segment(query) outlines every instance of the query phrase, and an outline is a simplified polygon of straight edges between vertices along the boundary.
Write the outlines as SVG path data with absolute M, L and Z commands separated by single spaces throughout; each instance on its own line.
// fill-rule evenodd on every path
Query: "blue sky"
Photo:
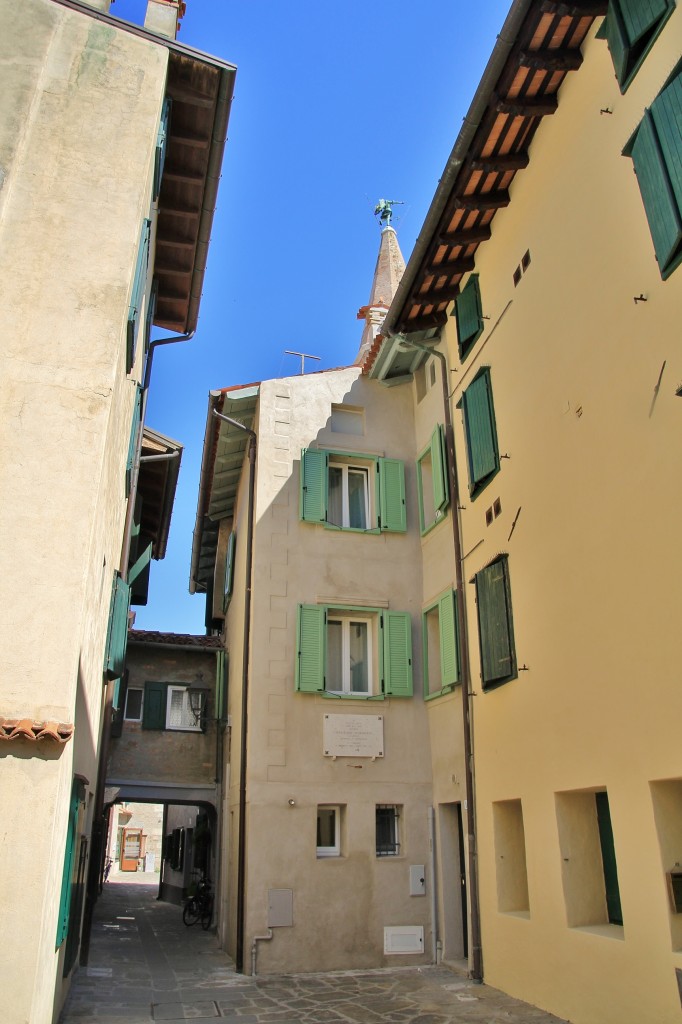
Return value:
M 407 261 L 449 154 L 508 9 L 510 0 L 495 0 L 474 4 L 459 0 L 346 0 L 342 3 L 301 0 L 188 0 L 179 40 L 238 65 L 237 80 L 197 333 L 192 342 L 156 351 L 146 422 L 185 445 L 167 556 L 152 566 L 148 606 L 136 609 L 136 628 L 204 633 L 204 598 L 187 593 L 201 454 L 209 390 L 298 372 L 300 361 L 283 353 L 288 348 L 321 356 L 315 370 L 353 363 L 363 329 L 355 314 L 368 298 L 380 237 L 373 209 L 380 197 L 401 200 L 394 223 Z M 141 24 L 146 0 L 114 0 L 112 15 Z

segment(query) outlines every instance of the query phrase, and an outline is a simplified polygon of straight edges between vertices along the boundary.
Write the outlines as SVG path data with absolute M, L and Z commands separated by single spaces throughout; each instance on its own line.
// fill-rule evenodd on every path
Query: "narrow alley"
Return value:
M 253 978 L 237 974 L 230 959 L 216 947 L 215 933 L 183 925 L 180 907 L 157 901 L 155 875 L 142 873 L 121 881 L 117 875 L 108 880 L 95 911 L 89 965 L 77 970 L 60 1024 L 147 1024 L 158 1021 L 217 1019 L 237 1024 L 373 1024 L 393 1022 L 413 1024 L 562 1024 L 556 1017 L 507 996 L 487 986 L 477 986 L 444 967 L 434 967 Z

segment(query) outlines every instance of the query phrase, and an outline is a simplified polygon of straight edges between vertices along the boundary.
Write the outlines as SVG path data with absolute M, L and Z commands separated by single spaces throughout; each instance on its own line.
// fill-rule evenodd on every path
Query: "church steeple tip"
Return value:
M 381 199 L 373 212 L 378 216 L 381 227 L 381 237 L 378 257 L 374 274 L 369 303 L 359 310 L 357 318 L 365 321 L 360 347 L 355 363 L 360 365 L 370 349 L 378 333 L 395 294 L 405 269 L 405 262 L 400 249 L 396 232 L 391 223 L 392 209 L 399 201 Z

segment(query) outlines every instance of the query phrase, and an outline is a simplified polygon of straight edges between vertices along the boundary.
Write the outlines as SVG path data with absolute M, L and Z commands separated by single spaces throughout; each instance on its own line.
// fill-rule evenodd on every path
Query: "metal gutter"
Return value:
M 214 450 L 213 437 L 215 429 L 215 418 L 213 414 L 218 408 L 222 393 L 218 390 L 211 390 L 209 394 L 209 403 L 202 455 L 196 518 L 193 536 L 190 570 L 189 589 L 190 594 L 197 593 L 196 582 L 203 529 L 205 489 L 208 485 L 209 472 L 213 460 Z
M 385 336 L 394 331 L 429 246 L 468 152 L 471 143 L 485 113 L 496 85 L 510 52 L 517 40 L 519 30 L 535 0 L 514 0 L 497 39 L 447 162 L 411 256 L 383 324 L 380 333 Z

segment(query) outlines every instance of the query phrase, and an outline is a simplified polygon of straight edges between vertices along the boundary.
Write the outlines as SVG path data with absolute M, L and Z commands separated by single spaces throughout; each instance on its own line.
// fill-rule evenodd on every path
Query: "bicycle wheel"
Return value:
M 197 923 L 200 918 L 200 910 L 196 898 L 192 897 L 186 902 L 183 911 L 183 921 L 186 926 L 191 926 Z
M 208 930 L 211 924 L 213 909 L 213 897 L 209 895 L 204 899 L 204 903 L 201 910 L 201 925 L 203 930 Z

